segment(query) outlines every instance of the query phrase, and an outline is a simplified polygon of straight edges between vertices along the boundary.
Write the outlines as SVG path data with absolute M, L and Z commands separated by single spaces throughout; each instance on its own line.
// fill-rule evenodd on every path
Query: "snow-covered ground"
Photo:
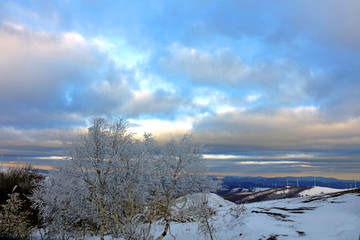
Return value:
M 260 192 L 265 191 L 271 189 L 271 188 L 256 187 L 254 189 L 253 187 L 253 192 Z
M 215 225 L 217 230 L 213 232 L 214 239 L 229 240 L 300 240 L 357 240 L 360 235 L 360 193 L 346 193 L 340 196 L 328 195 L 321 195 L 322 192 L 332 193 L 342 191 L 338 189 L 315 187 L 305 192 L 310 196 L 252 203 L 241 205 L 237 205 L 222 198 L 215 194 L 208 194 L 207 198 L 210 206 L 216 210 L 216 215 L 211 218 L 209 222 Z M 198 222 L 177 223 L 173 222 L 169 232 L 164 240 L 194 240 L 211 239 L 198 231 Z M 153 233 L 157 238 L 162 232 L 164 227 L 159 224 L 154 226 Z M 195 194 L 188 199 L 203 197 L 199 194 Z M 95 240 L 99 237 L 92 237 L 88 240 Z M 239 215 L 240 209 L 246 209 Z M 114 239 L 110 237 L 106 237 L 107 240 Z
M 299 194 L 302 196 L 310 196 L 322 194 L 325 194 L 337 192 L 348 190 L 349 189 L 337 189 L 325 187 L 321 187 L 317 186 L 310 189 L 304 191 Z
M 215 225 L 217 229 L 213 234 L 217 239 L 276 239 L 297 239 L 316 240 L 321 239 L 332 240 L 352 239 L 357 240 L 360 233 L 360 198 L 359 193 L 355 194 L 346 194 L 336 197 L 319 197 L 315 198 L 307 197 L 303 197 L 245 204 L 246 211 L 238 218 L 235 217 L 235 205 L 224 200 L 220 200 L 218 196 L 214 195 L 209 195 L 209 202 L 216 202 L 211 206 L 217 206 L 217 214 L 211 220 Z M 209 236 L 205 237 L 197 231 L 198 223 L 190 222 L 192 223 L 172 223 L 171 228 L 171 235 L 169 234 L 164 238 L 168 240 L 209 239 Z M 315 188 L 310 194 L 321 194 L 320 188 Z M 160 228 L 155 236 L 161 233 Z M 333 192 L 328 189 L 327 192 Z

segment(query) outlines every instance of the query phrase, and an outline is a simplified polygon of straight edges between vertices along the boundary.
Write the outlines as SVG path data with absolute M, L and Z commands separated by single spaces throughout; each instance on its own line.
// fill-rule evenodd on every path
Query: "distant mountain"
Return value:
M 50 171 L 49 170 L 39 169 L 33 169 L 31 170 L 36 171 L 43 174 L 49 174 Z
M 268 188 L 273 188 L 289 186 L 305 187 L 316 186 L 335 188 L 340 189 L 344 189 L 358 187 L 360 186 L 360 181 L 358 182 L 351 180 L 341 180 L 333 178 L 317 177 L 310 176 L 302 177 L 276 177 L 272 178 L 258 177 L 249 177 L 227 176 L 222 176 L 223 185 L 223 189 L 218 193 L 223 195 L 228 192 L 235 188 L 244 189 L 252 189 L 257 187 Z M 210 176 L 215 178 L 217 176 Z
M 306 191 L 312 188 L 313 187 L 283 187 L 279 188 L 272 188 L 264 191 L 256 192 L 247 192 L 233 193 L 221 195 L 224 199 L 231 201 L 237 204 L 249 203 L 265 201 L 272 200 L 277 200 L 281 199 L 299 197 L 301 192 Z

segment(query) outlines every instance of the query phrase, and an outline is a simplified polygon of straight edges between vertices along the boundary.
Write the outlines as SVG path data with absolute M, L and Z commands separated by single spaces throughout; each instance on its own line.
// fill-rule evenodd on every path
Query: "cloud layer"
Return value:
M 294 174 L 335 174 L 337 166 L 342 175 L 360 173 L 360 167 L 352 162 L 359 157 L 360 129 L 360 69 L 360 16 L 357 12 L 360 6 L 357 0 L 328 1 L 326 5 L 321 0 L 291 1 L 279 0 L 272 2 L 262 0 L 213 2 L 199 1 L 151 1 L 140 4 L 136 2 L 92 1 L 26 1 L 7 0 L 0 2 L 0 154 L 51 155 L 62 150 L 58 132 L 68 136 L 85 127 L 92 116 L 104 116 L 112 119 L 119 116 L 126 116 L 135 132 L 153 131 L 161 143 L 172 136 L 192 131 L 197 142 L 205 144 L 207 153 L 215 154 L 210 167 L 211 172 L 234 173 L 285 174 L 290 165 Z M 241 164 L 215 156 L 230 155 L 248 155 L 248 164 Z M 298 163 L 291 157 L 298 154 L 316 156 Z M 261 157 L 255 161 L 273 161 L 268 171 L 258 162 L 253 162 L 251 157 Z

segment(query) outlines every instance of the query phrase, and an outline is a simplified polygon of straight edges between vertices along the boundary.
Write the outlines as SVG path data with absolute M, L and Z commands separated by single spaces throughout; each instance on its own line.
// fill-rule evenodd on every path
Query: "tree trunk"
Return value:
M 212 231 L 211 227 L 208 220 L 207 215 L 205 221 L 206 219 L 206 225 L 208 229 L 210 237 L 211 240 L 213 240 Z
M 104 212 L 103 208 L 101 206 L 100 208 L 100 215 L 99 213 L 100 217 L 100 240 L 104 240 L 105 229 Z
M 166 236 L 168 231 L 170 227 L 170 219 L 167 218 L 166 221 L 165 227 L 163 233 L 155 240 L 161 240 Z

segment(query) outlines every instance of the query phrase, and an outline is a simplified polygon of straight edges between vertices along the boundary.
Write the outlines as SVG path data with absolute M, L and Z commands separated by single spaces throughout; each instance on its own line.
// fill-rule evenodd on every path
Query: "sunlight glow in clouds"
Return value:
M 130 124 L 131 124 L 130 130 L 140 136 L 144 133 L 153 133 L 157 139 L 161 141 L 164 137 L 168 140 L 172 137 L 176 137 L 183 134 L 190 132 L 192 128 L 191 123 L 192 122 L 181 121 L 175 122 L 171 121 L 157 120 L 141 120 L 129 119 Z

